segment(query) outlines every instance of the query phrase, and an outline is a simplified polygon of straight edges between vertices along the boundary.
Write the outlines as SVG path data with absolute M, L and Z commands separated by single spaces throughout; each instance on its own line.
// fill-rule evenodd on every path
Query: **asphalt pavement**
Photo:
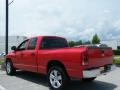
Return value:
M 0 90 L 49 90 L 48 83 L 46 77 L 46 76 L 33 73 L 20 71 L 14 76 L 10 76 L 6 75 L 5 71 L 1 71 L 0 69 Z M 102 75 L 98 77 L 95 81 L 91 82 L 74 81 L 72 81 L 66 90 L 120 90 L 120 68 L 116 68 L 115 70 L 111 72 L 106 75 Z

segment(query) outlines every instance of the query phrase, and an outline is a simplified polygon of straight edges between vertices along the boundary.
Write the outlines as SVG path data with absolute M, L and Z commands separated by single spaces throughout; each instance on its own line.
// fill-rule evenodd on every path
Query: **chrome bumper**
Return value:
M 109 67 L 111 68 L 109 70 L 105 70 L 104 67 L 96 68 L 98 69 L 85 70 L 83 72 L 83 78 L 89 78 L 96 77 L 102 74 L 105 74 L 109 72 L 114 70 L 115 69 L 115 65 L 110 65 Z

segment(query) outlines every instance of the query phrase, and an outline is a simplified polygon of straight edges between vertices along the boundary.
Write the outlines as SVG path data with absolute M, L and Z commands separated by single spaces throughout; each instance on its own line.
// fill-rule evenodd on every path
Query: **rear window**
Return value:
M 63 48 L 68 47 L 68 44 L 66 40 L 62 38 L 54 37 L 44 37 L 42 41 L 42 43 L 40 47 L 42 49 L 50 49 Z

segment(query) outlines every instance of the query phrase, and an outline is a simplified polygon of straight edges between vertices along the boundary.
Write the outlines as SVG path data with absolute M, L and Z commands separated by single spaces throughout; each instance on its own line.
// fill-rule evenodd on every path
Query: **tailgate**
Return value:
M 113 62 L 113 55 L 112 48 L 107 47 L 103 48 L 99 47 L 88 47 L 88 58 L 89 62 L 88 66 L 84 66 L 87 68 L 95 68 L 103 66 L 110 64 L 114 63 Z

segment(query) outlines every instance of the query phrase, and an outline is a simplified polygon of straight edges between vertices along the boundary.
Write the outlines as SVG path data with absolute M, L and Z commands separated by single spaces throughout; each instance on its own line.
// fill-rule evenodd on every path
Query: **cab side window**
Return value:
M 27 45 L 28 40 L 26 40 L 20 44 L 17 49 L 18 50 L 25 50 Z
M 31 38 L 28 46 L 28 50 L 34 50 L 36 47 L 37 42 L 37 38 L 32 38 L 32 40 Z

